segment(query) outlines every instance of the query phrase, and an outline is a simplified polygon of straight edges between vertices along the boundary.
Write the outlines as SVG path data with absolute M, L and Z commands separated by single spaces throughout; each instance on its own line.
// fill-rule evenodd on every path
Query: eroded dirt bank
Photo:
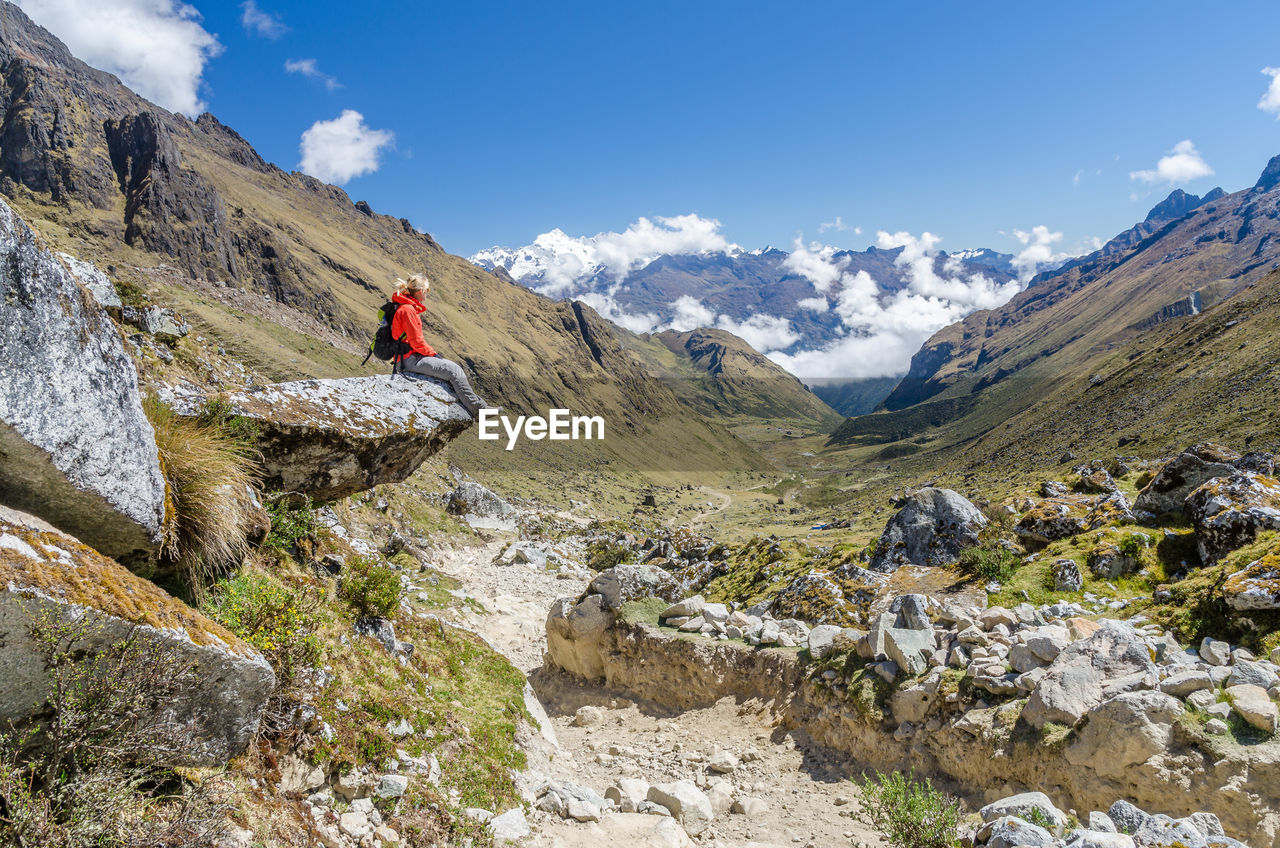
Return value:
M 758 704 L 770 713 L 776 728 L 848 757 L 853 766 L 887 771 L 911 768 L 939 780 L 975 806 L 1021 791 L 1039 790 L 1082 818 L 1091 810 L 1105 810 L 1119 797 L 1145 808 L 1179 816 L 1205 810 L 1217 814 L 1228 831 L 1256 846 L 1280 846 L 1280 747 L 1273 743 L 1245 746 L 1225 738 L 1208 739 L 1190 722 L 1175 722 L 1167 747 L 1139 763 L 1121 769 L 1107 768 L 1107 751 L 1084 757 L 1088 733 L 1038 732 L 1019 717 L 1025 701 L 1015 700 L 992 706 L 980 699 L 942 692 L 924 704 L 882 691 L 879 697 L 836 691 L 815 666 L 802 663 L 795 652 L 782 649 L 757 650 L 740 643 L 672 635 L 672 631 L 623 617 L 601 632 L 593 643 L 575 642 L 572 651 L 593 653 L 603 673 L 600 683 L 613 692 L 625 693 L 650 713 L 675 713 L 706 708 L 726 698 Z M 569 673 L 561 669 L 535 676 L 535 684 L 548 688 Z M 913 713 L 908 733 L 892 719 L 895 710 Z M 1130 741 L 1119 731 L 1113 741 L 1118 758 Z

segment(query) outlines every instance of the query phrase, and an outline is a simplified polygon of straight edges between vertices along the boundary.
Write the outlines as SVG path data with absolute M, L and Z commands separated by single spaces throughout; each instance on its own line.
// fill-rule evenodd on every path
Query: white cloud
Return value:
M 603 272 L 620 282 L 631 272 L 664 255 L 690 255 L 738 251 L 742 249 L 728 242 L 720 231 L 720 221 L 691 214 L 669 217 L 640 218 L 623 232 L 603 232 L 592 236 L 572 237 L 557 229 L 539 235 L 532 244 L 519 248 L 495 248 L 478 252 L 470 258 L 472 262 L 491 269 L 501 264 L 515 278 L 532 286 L 542 294 L 554 297 L 570 296 Z
M 273 40 L 280 38 L 288 29 L 277 15 L 265 12 L 259 8 L 254 0 L 246 0 L 241 6 L 242 12 L 241 21 L 246 31 L 259 36 Z
M 716 326 L 741 338 L 758 351 L 767 353 L 787 348 L 799 340 L 800 335 L 791 329 L 789 320 L 783 317 L 760 314 L 752 315 L 743 322 L 738 322 L 726 315 L 721 314 L 717 319 Z
M 196 116 L 206 108 L 199 95 L 205 64 L 223 50 L 216 37 L 204 29 L 197 9 L 176 0 L 17 0 L 17 4 L 37 23 L 59 37 L 76 56 L 94 67 L 113 73 L 138 94 L 170 110 Z
M 816 297 L 799 299 L 796 303 L 799 308 L 813 311 L 819 313 L 827 313 L 830 309 L 830 304 L 827 297 Z
M 848 225 L 844 223 L 841 216 L 836 216 L 835 220 L 830 222 L 825 222 L 819 225 L 817 233 L 821 234 L 829 230 L 844 231 L 852 231 L 855 235 L 859 235 L 863 232 L 861 227 Z
M 673 316 L 668 326 L 673 329 L 683 332 L 700 327 L 714 326 L 716 321 L 716 313 L 702 304 L 700 300 L 690 295 L 682 295 L 673 303 Z
M 659 329 L 660 317 L 653 313 L 631 313 L 622 308 L 614 298 L 619 287 L 615 285 L 603 293 L 597 292 L 585 292 L 576 298 L 590 306 L 603 317 L 634 333 L 648 333 Z
M 287 60 L 284 65 L 285 72 L 299 74 L 305 77 L 316 80 L 324 84 L 327 89 L 331 91 L 335 90 L 341 86 L 336 78 L 319 70 L 315 59 Z
M 347 108 L 338 118 L 326 121 L 318 121 L 302 134 L 300 148 L 302 156 L 298 169 L 323 181 L 339 184 L 378 170 L 380 152 L 395 141 L 391 131 L 371 129 L 367 126 L 361 113 Z
M 1206 163 L 1190 139 L 1181 141 L 1166 155 L 1159 159 L 1155 168 L 1150 170 L 1130 171 L 1130 179 L 1146 183 L 1166 182 L 1172 185 L 1176 185 L 1214 174 L 1214 170 Z
M 1261 110 L 1275 114 L 1280 121 L 1280 68 L 1274 67 L 1267 67 L 1262 69 L 1262 73 L 1271 77 L 1268 88 L 1256 106 Z
M 825 293 L 841 278 L 850 261 L 848 256 L 836 257 L 837 248 L 815 242 L 806 247 L 800 238 L 796 238 L 792 252 L 782 263 L 781 267 L 787 271 L 808 278 L 819 292 Z
M 802 379 L 826 377 L 849 378 L 892 376 L 904 373 L 911 357 L 934 332 L 978 309 L 996 308 L 1022 289 L 1018 280 L 1000 286 L 981 273 L 964 274 L 961 262 L 944 262 L 941 275 L 936 268 L 938 236 L 925 232 L 918 237 L 906 232 L 876 234 L 879 248 L 903 248 L 895 262 L 904 269 L 907 287 L 888 294 L 866 270 L 850 273 L 824 246 L 815 243 L 803 248 L 808 257 L 799 265 L 819 292 L 835 294 L 834 312 L 840 317 L 842 330 L 836 338 L 821 347 L 788 353 L 775 349 L 767 353 L 772 360 Z M 1028 243 L 1036 239 L 1035 231 L 1028 235 Z
M 1059 265 L 1076 254 L 1054 251 L 1053 245 L 1061 240 L 1064 235 L 1060 232 L 1051 232 L 1047 226 L 1037 225 L 1029 232 L 1015 229 L 1012 234 L 1024 247 L 1014 257 L 1011 263 L 1024 283 L 1029 281 L 1036 273 Z

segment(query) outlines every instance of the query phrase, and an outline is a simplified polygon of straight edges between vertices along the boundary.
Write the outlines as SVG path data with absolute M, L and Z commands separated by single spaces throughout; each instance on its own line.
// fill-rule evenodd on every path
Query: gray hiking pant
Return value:
M 410 353 L 402 361 L 402 370 L 438 379 L 448 382 L 459 399 L 473 417 L 477 415 L 479 410 L 488 407 L 487 403 L 476 394 L 461 366 L 452 361 L 438 356 L 429 357 L 416 353 Z

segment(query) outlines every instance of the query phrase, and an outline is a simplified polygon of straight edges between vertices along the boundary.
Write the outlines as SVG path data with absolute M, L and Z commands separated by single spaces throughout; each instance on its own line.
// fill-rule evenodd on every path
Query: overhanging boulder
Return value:
M 51 254 L 13 210 L 0 201 L 0 362 L 0 503 L 37 515 L 101 552 L 128 564 L 148 558 L 158 549 L 164 516 L 165 490 L 153 431 L 142 410 L 135 368 L 115 325 L 62 261 Z
M 473 419 L 445 383 L 433 379 L 386 375 L 354 378 L 300 380 L 269 385 L 221 395 L 234 413 L 256 422 L 258 434 L 257 446 L 263 455 L 264 488 L 308 496 L 320 502 L 336 500 L 378 485 L 402 481 L 471 424 Z M 200 405 L 191 397 L 174 398 L 174 405 L 181 414 L 196 414 Z
M 41 712 L 51 693 L 51 681 L 41 649 L 31 632 L 35 621 L 48 621 L 75 626 L 74 643 L 66 654 L 92 656 L 132 638 L 195 668 L 193 687 L 160 706 L 153 722 L 173 729 L 177 765 L 218 765 L 243 751 L 256 734 L 266 700 L 276 685 L 272 669 L 259 653 L 230 632 L 123 567 L 32 516 L 0 507 L 0 681 L 0 723 L 19 723 Z

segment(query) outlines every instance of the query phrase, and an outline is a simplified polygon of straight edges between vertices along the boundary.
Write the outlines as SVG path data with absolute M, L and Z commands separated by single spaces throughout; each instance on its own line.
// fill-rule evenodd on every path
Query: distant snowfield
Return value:
M 618 325 L 637 333 L 714 327 L 731 332 L 802 380 L 856 379 L 902 375 L 912 356 L 932 334 L 976 310 L 997 308 L 1023 289 L 1034 273 L 1059 265 L 1068 257 L 1047 248 L 1061 236 L 1043 227 L 1015 233 L 1024 248 L 1016 256 L 987 249 L 968 249 L 949 254 L 937 248 L 940 238 L 930 233 L 878 232 L 875 245 L 862 252 L 797 239 L 790 252 L 770 247 L 748 250 L 725 239 L 718 220 L 689 215 L 640 219 L 624 231 L 572 237 L 557 227 L 522 247 L 495 247 L 475 253 L 469 260 L 486 271 L 502 268 L 521 284 L 550 297 L 581 300 Z

